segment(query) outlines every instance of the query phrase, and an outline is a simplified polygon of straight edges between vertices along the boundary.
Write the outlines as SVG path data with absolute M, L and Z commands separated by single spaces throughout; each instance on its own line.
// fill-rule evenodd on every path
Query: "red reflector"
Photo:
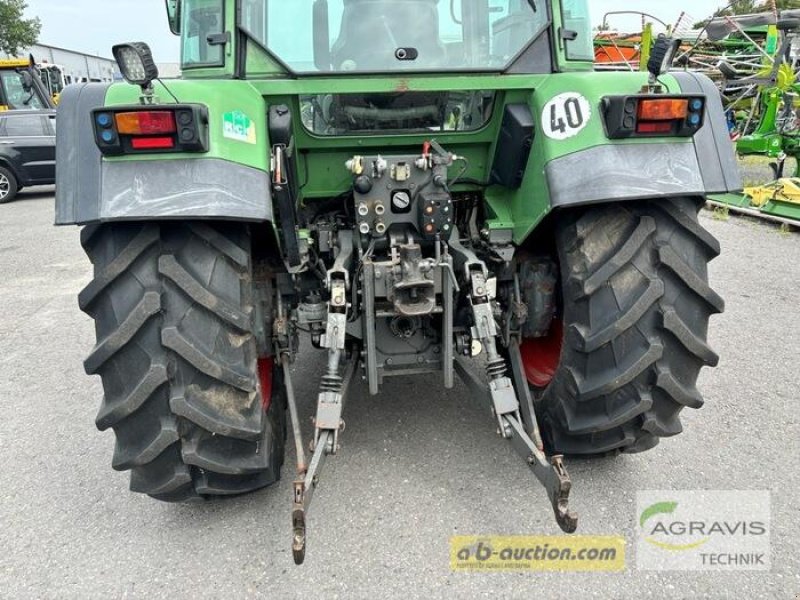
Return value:
M 673 121 L 653 121 L 651 122 L 640 122 L 637 126 L 637 133 L 644 134 L 667 134 L 672 133 L 673 127 Z
M 134 138 L 131 140 L 132 148 L 136 150 L 161 149 L 171 149 L 175 147 L 175 140 L 171 137 L 151 137 L 147 138 Z
M 141 135 L 164 134 L 174 133 L 176 129 L 175 117 L 172 111 L 137 111 L 133 112 L 118 113 L 115 117 L 118 132 L 123 135 Z
M 638 116 L 640 120 L 660 121 L 671 120 L 682 120 L 686 118 L 688 114 L 689 101 L 686 99 L 645 99 L 640 102 L 639 107 Z

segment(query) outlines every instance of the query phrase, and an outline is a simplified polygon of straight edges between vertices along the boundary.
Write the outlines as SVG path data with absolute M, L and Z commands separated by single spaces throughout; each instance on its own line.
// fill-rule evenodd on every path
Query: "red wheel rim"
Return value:
M 524 339 L 520 347 L 523 364 L 528 382 L 534 387 L 543 388 L 551 384 L 560 363 L 563 339 L 563 322 L 559 319 L 555 319 L 549 334 L 541 338 L 530 338 Z
M 258 358 L 258 372 L 261 390 L 263 408 L 266 413 L 271 406 L 273 385 L 274 361 L 273 357 Z

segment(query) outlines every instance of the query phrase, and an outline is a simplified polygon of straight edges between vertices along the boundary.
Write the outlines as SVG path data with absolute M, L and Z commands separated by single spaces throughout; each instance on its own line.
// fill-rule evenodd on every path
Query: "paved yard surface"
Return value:
M 708 401 L 705 409 L 684 414 L 685 433 L 644 455 L 568 464 L 574 482 L 573 505 L 581 513 L 581 533 L 624 535 L 633 541 L 637 489 L 771 489 L 774 530 L 771 573 L 651 573 L 637 570 L 633 547 L 629 547 L 627 571 L 621 574 L 451 574 L 448 562 L 448 538 L 454 534 L 558 534 L 544 495 L 509 447 L 496 437 L 490 416 L 472 405 L 463 386 L 444 394 L 434 379 L 389 382 L 384 396 L 373 400 L 359 383 L 349 406 L 341 456 L 330 463 L 312 515 L 308 561 L 301 569 L 292 565 L 289 526 L 291 469 L 285 469 L 281 485 L 247 497 L 192 506 L 165 505 L 127 492 L 128 476 L 110 470 L 114 435 L 98 433 L 93 424 L 101 393 L 99 380 L 84 375 L 81 363 L 94 344 L 91 322 L 78 310 L 76 297 L 91 275 L 74 228 L 54 229 L 52 191 L 23 193 L 17 202 L 0 208 L 0 597 L 7 598 L 362 597 L 691 598 L 795 598 L 800 591 L 797 538 L 799 477 L 798 374 L 800 351 L 800 234 L 782 234 L 774 227 L 734 218 L 723 222 L 704 216 L 703 221 L 723 242 L 724 254 L 712 267 L 713 284 L 728 301 L 728 312 L 712 322 L 712 343 L 723 358 L 719 369 L 704 371 L 701 385 Z M 308 353 L 296 370 L 301 409 L 310 415 L 323 357 Z

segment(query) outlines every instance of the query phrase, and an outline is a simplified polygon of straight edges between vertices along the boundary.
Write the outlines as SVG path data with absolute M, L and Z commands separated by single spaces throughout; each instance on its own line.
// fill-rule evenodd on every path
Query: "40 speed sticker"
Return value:
M 586 127 L 592 115 L 591 105 L 585 97 L 578 93 L 570 92 L 558 95 L 545 106 L 542 116 L 542 127 L 545 133 L 549 138 L 557 140 L 564 140 L 575 136 Z

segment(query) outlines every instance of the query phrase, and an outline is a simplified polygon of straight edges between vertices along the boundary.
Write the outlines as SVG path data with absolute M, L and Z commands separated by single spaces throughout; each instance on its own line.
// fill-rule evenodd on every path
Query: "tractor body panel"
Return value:
M 692 138 L 649 138 L 610 140 L 606 134 L 602 110 L 602 98 L 615 94 L 635 94 L 647 83 L 645 74 L 576 72 L 541 75 L 428 75 L 252 80 L 184 80 L 155 85 L 157 98 L 165 105 L 171 94 L 208 107 L 209 151 L 201 155 L 184 153 L 102 157 L 96 147 L 90 112 L 96 108 L 135 105 L 139 98 L 139 89 L 126 84 L 73 86 L 63 94 L 59 108 L 59 176 L 64 182 L 57 191 L 57 223 L 62 225 L 153 218 L 214 218 L 273 221 L 268 174 L 270 141 L 266 123 L 269 106 L 286 105 L 295 114 L 302 114 L 304 100 L 323 94 L 469 93 L 478 90 L 494 93 L 491 117 L 475 131 L 399 132 L 322 136 L 310 131 L 300 119 L 295 119 L 293 132 L 301 160 L 298 165 L 303 200 L 310 202 L 346 192 L 353 183 L 343 164 L 355 154 L 413 152 L 434 136 L 441 145 L 470 160 L 469 180 L 490 181 L 505 111 L 509 105 L 527 105 L 533 120 L 533 145 L 521 183 L 515 190 L 499 184 L 486 187 L 485 199 L 495 216 L 488 223 L 491 228 L 513 229 L 515 242 L 522 242 L 553 208 L 607 201 L 655 197 L 664 193 L 694 195 L 732 192 L 741 189 L 733 164 L 732 146 L 720 136 L 724 123 L 721 105 L 703 76 L 684 75 L 668 76 L 672 86 L 686 93 L 702 93 L 708 98 L 706 125 Z M 588 108 L 578 131 L 566 139 L 548 135 L 548 106 L 564 94 L 585 99 Z

